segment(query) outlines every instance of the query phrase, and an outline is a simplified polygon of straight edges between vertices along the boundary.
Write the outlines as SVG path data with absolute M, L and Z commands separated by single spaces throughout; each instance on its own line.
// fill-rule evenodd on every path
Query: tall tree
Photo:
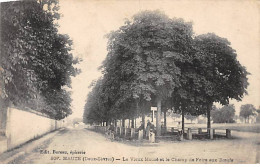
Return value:
M 255 107 L 251 104 L 244 104 L 246 105 L 242 105 L 240 108 L 240 117 L 243 117 L 245 120 L 245 124 L 247 119 L 248 124 L 249 122 L 250 115 L 251 116 L 256 115 L 255 111 L 256 111 Z
M 210 119 L 210 112 L 212 108 L 213 102 L 218 102 L 223 105 L 229 104 L 229 99 L 235 99 L 241 101 L 244 95 L 247 94 L 248 79 L 247 76 L 249 73 L 247 72 L 245 67 L 241 65 L 237 59 L 237 55 L 234 49 L 230 46 L 231 44 L 227 39 L 219 37 L 212 33 L 196 36 L 194 41 L 197 51 L 197 66 L 196 64 L 197 74 L 201 75 L 201 80 L 204 83 L 201 90 L 200 94 L 202 95 L 206 107 L 208 122 L 206 127 L 211 128 Z
M 108 34 L 108 53 L 106 58 L 101 67 L 104 75 L 103 80 L 104 80 L 103 89 L 106 94 L 110 94 L 108 107 L 109 113 L 118 113 L 113 116 L 119 115 L 125 118 L 126 114 L 129 119 L 133 113 L 145 113 L 141 106 L 145 104 L 157 106 L 157 116 L 156 127 L 157 135 L 161 135 L 161 109 L 163 104 L 166 110 L 174 108 L 176 112 L 196 116 L 207 113 L 208 119 L 208 126 L 210 129 L 210 111 L 214 102 L 219 102 L 222 104 L 228 104 L 230 97 L 240 101 L 244 95 L 248 86 L 246 69 L 236 60 L 236 52 L 230 47 L 230 43 L 225 39 L 212 34 L 201 35 L 194 37 L 191 23 L 184 22 L 182 19 L 171 19 L 161 12 L 155 11 L 143 11 L 133 16 L 132 20 L 128 20 L 119 29 Z M 138 112 L 131 109 L 135 105 Z
M 216 108 L 212 110 L 212 118 L 214 123 L 234 123 L 235 109 L 233 104 L 229 105 L 227 105 L 220 108 L 221 109 Z
M 191 121 L 192 124 L 192 121 L 196 119 L 197 117 L 198 116 L 194 116 L 190 114 L 187 114 L 186 113 L 185 118 Z
M 157 107 L 157 118 L 156 125 L 157 135 L 161 135 L 161 110 L 162 100 L 167 99 L 171 94 L 175 87 L 179 85 L 180 69 L 175 64 L 175 60 L 182 59 L 187 53 L 186 45 L 191 42 L 192 31 L 190 23 L 186 23 L 181 19 L 171 19 L 162 13 L 155 11 L 144 11 L 133 16 L 133 21 L 129 21 L 117 31 L 109 34 L 109 53 L 103 68 L 107 69 L 110 61 L 121 62 L 121 65 L 116 69 L 128 80 L 128 86 L 125 86 L 125 89 L 130 90 L 129 96 L 141 102 L 143 100 L 150 101 L 153 99 Z
M 65 88 L 71 86 L 70 76 L 74 76 L 78 73 L 77 69 L 73 67 L 73 64 L 78 63 L 78 59 L 73 59 L 72 54 L 70 53 L 72 42 L 67 35 L 63 35 L 58 33 L 56 21 L 60 17 L 58 13 L 58 1 L 54 0 L 42 0 L 38 1 L 22 1 L 1 3 L 1 58 L 2 78 L 4 82 L 4 86 L 2 87 L 3 97 L 5 101 L 10 102 L 17 106 L 23 107 L 24 106 L 41 111 L 56 119 L 64 118 L 67 115 L 71 114 L 69 93 Z M 42 105 L 39 105 L 39 100 Z M 54 98 L 56 100 L 50 100 Z

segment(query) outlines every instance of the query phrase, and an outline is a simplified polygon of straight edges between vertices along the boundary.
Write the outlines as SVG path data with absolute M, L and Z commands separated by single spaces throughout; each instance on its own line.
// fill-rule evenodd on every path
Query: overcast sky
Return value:
M 248 96 L 245 96 L 242 102 L 231 101 L 236 107 L 237 115 L 241 104 L 251 103 L 256 107 L 260 106 L 260 50 L 259 25 L 260 21 L 259 14 L 260 5 L 255 1 L 214 1 L 206 0 L 193 2 L 195 1 L 153 0 L 123 0 L 119 1 L 111 0 L 79 0 L 75 1 L 69 0 L 60 0 L 60 13 L 64 16 L 59 20 L 60 32 L 68 34 L 74 42 L 73 51 L 74 55 L 84 59 L 79 66 L 83 72 L 72 80 L 72 99 L 73 117 L 82 117 L 83 113 L 83 109 L 87 95 L 90 91 L 88 88 L 92 80 L 99 78 L 102 74 L 97 69 L 105 58 L 107 53 L 106 47 L 107 39 L 103 36 L 113 30 L 116 30 L 124 24 L 125 18 L 130 18 L 139 11 L 146 10 L 154 10 L 158 9 L 164 12 L 170 17 L 182 18 L 186 21 L 192 21 L 194 32 L 198 34 L 213 32 L 219 36 L 227 38 L 231 42 L 232 46 L 237 52 L 240 63 L 245 66 L 250 73 L 249 79 Z

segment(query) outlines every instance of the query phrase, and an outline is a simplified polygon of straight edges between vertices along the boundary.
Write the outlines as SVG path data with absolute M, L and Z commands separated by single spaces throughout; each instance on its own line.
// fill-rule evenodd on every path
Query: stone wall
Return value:
M 9 108 L 7 109 L 6 126 L 5 135 L 7 142 L 6 141 L 7 146 L 5 150 L 0 150 L 0 153 L 7 150 L 14 148 L 32 139 L 36 138 L 54 130 L 64 127 L 64 122 L 65 121 L 61 120 L 60 121 L 48 118 L 47 116 L 41 113 L 31 110 L 26 111 L 15 108 Z M 1 142 L 4 143 L 4 141 Z

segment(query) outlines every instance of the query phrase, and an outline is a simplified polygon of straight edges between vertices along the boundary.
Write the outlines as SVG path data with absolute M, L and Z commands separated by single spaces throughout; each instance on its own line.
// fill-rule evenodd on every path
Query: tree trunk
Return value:
M 125 119 L 122 119 L 122 127 L 125 127 Z
M 131 121 L 129 117 L 128 122 L 129 120 L 128 124 L 128 128 L 130 128 L 131 125 Z
M 140 118 L 139 117 L 140 113 L 140 109 L 138 99 L 136 102 L 136 115 L 134 121 L 135 119 L 135 124 L 134 128 L 137 128 L 136 121 L 136 117 Z
M 182 109 L 182 130 L 184 134 L 184 127 L 185 129 L 184 120 L 184 111 Z
M 145 112 L 146 111 L 142 110 L 142 122 L 144 126 L 143 127 L 143 138 L 145 138 L 145 124 L 146 126 L 145 121 Z
M 114 124 L 116 128 L 117 126 L 117 120 L 115 118 L 115 123 Z
M 211 106 L 213 105 L 209 104 L 207 107 L 207 128 L 210 129 L 211 127 L 211 123 L 210 116 Z
M 164 126 L 166 129 L 167 124 L 166 120 L 167 122 L 166 117 L 166 112 L 168 111 L 164 110 Z
M 134 128 L 137 128 L 136 125 L 137 127 L 136 122 L 136 117 L 134 120 L 135 123 Z
M 151 122 L 154 122 L 154 110 L 152 110 L 152 117 Z
M 131 123 L 131 128 L 134 128 L 134 118 L 132 118 Z
M 156 125 L 156 136 L 161 136 L 161 98 L 158 98 L 157 101 L 157 110 Z

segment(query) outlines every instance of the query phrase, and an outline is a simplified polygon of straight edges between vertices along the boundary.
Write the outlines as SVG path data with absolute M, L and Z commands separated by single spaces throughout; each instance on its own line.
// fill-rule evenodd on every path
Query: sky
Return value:
M 82 73 L 77 76 L 72 78 L 72 108 L 73 112 L 72 117 L 82 117 L 84 110 L 85 102 L 90 89 L 88 88 L 92 80 L 97 79 L 102 75 L 98 68 L 106 56 L 107 52 L 106 48 L 107 44 L 107 40 L 104 36 L 113 30 L 116 30 L 123 25 L 126 18 L 130 18 L 138 12 L 145 10 L 160 10 L 170 17 L 182 18 L 186 21 L 191 21 L 193 24 L 193 29 L 196 35 L 212 32 L 219 36 L 226 38 L 231 42 L 231 46 L 236 50 L 238 60 L 251 74 L 249 77 L 248 95 L 244 97 L 242 101 L 238 102 L 231 100 L 230 103 L 235 104 L 236 114 L 239 114 L 240 105 L 249 103 L 260 108 L 260 40 L 259 36 L 260 32 L 260 3 L 255 0 L 238 0 L 234 1 L 228 0 L 206 0 L 198 1 L 186 0 L 182 1 L 168 0 L 95 0 L 79 0 L 75 1 L 69 0 L 60 0 L 60 12 L 63 16 L 58 22 L 60 26 L 59 31 L 63 34 L 68 34 L 73 41 L 73 53 L 75 57 L 82 58 L 82 62 L 76 66 L 82 69 Z

